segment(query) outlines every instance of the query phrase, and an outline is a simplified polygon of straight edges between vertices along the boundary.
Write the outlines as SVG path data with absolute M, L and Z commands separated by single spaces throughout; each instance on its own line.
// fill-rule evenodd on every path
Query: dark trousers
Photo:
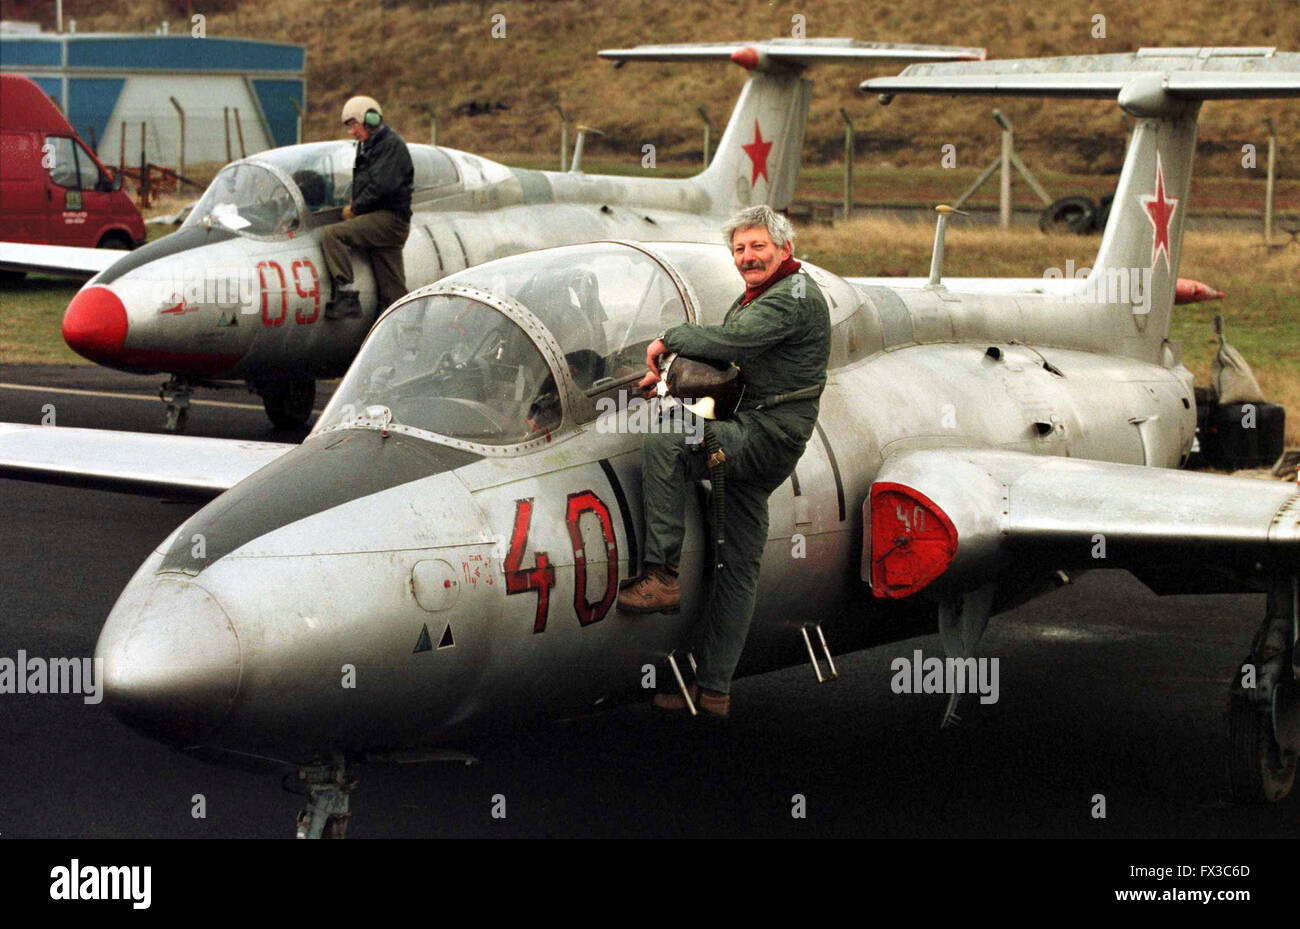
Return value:
M 327 270 L 336 287 L 352 283 L 354 279 L 350 249 L 356 249 L 367 253 L 371 263 L 378 293 L 380 312 L 407 293 L 402 253 L 410 228 L 409 222 L 389 210 L 376 210 L 327 227 L 321 235 L 321 245 Z
M 710 691 L 727 694 L 752 621 L 761 562 L 768 534 L 768 497 L 784 479 L 786 450 L 768 449 L 763 431 L 733 419 L 709 424 L 726 455 L 724 569 L 715 571 L 708 587 L 707 602 L 699 617 L 693 650 L 698 665 L 697 683 Z M 643 449 L 643 490 L 646 519 L 646 563 L 677 565 L 681 555 L 687 503 L 692 483 L 708 477 L 707 452 L 702 443 L 689 441 L 686 434 L 670 431 L 646 434 Z

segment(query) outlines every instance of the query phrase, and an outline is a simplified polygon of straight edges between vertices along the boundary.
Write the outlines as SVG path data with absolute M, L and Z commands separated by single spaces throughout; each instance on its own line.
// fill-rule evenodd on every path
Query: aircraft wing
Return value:
M 0 270 L 39 273 L 82 280 L 87 280 L 115 263 L 123 257 L 124 252 L 120 250 L 7 242 L 0 242 Z
M 49 427 L 0 423 L 0 477 L 169 497 L 204 499 L 214 497 L 297 446 L 290 444 L 63 427 Z
M 1131 571 L 1158 593 L 1203 593 L 1253 589 L 1251 581 L 1279 568 L 1293 574 L 1300 566 L 1300 491 L 1294 483 L 988 449 L 951 447 L 903 451 L 885 459 L 863 509 L 871 543 L 864 547 L 862 573 L 877 597 L 899 598 L 927 589 L 967 591 L 1010 571 L 1042 572 L 1094 568 L 1122 568 Z
M 765 60 L 802 67 L 820 63 L 907 62 L 969 60 L 982 60 L 986 56 L 984 48 L 892 43 L 863 42 L 845 38 L 827 38 L 805 39 L 780 38 L 751 42 L 693 43 L 654 45 L 641 45 L 624 49 L 606 49 L 598 53 L 601 58 L 618 61 L 707 61 L 730 60 L 739 53 L 752 50 L 752 62 L 756 65 Z

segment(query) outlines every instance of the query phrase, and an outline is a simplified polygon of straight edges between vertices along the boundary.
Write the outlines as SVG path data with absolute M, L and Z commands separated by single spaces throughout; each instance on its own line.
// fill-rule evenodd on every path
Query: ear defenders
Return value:
M 363 120 L 364 125 L 372 130 L 381 124 L 382 118 L 380 114 L 377 110 L 371 108 L 366 110 Z

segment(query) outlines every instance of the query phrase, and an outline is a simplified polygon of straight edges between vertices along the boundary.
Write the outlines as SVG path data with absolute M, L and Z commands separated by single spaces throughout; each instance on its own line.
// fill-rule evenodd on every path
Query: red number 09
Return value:
M 298 296 L 305 298 L 309 297 L 313 299 L 314 305 L 311 314 L 305 316 L 301 310 L 295 310 L 295 323 L 300 324 L 308 324 L 313 322 L 318 318 L 320 310 L 320 292 L 319 277 L 313 263 L 305 258 L 293 262 L 291 266 L 291 273 Z M 310 289 L 304 289 L 298 273 L 300 268 L 304 268 L 309 272 L 311 283 Z
M 284 323 L 287 313 L 287 299 L 286 280 L 283 270 L 276 262 L 268 261 L 263 261 L 258 263 L 256 267 L 262 292 L 261 297 L 261 316 L 264 326 L 279 326 Z M 280 315 L 276 318 L 271 318 L 268 312 L 268 287 L 265 271 L 272 268 L 279 277 L 279 293 L 281 301 Z

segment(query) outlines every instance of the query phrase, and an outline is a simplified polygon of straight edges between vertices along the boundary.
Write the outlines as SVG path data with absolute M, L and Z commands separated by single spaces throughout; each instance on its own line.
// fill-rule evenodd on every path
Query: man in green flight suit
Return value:
M 768 533 L 768 497 L 793 471 L 815 427 L 829 356 L 830 335 L 829 308 L 818 286 L 791 256 L 794 232 L 789 220 L 764 204 L 740 211 L 722 229 L 746 288 L 728 310 L 721 325 L 684 324 L 671 328 L 649 345 L 643 389 L 660 381 L 658 359 L 665 353 L 741 366 L 746 390 L 734 418 L 707 424 L 723 452 L 725 473 L 725 552 L 718 553 L 725 567 L 714 572 L 697 630 L 697 673 L 691 696 L 706 714 L 725 717 L 729 711 L 729 685 L 741 655 L 753 613 L 761 559 Z M 618 608 L 635 613 L 677 612 L 681 604 L 677 571 L 685 529 L 685 509 L 691 483 L 708 476 L 709 457 L 702 444 L 678 429 L 646 434 L 643 449 L 643 490 L 646 520 L 645 573 L 620 590 Z M 654 705 L 664 710 L 686 709 L 686 700 L 679 694 L 657 694 Z

